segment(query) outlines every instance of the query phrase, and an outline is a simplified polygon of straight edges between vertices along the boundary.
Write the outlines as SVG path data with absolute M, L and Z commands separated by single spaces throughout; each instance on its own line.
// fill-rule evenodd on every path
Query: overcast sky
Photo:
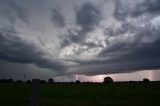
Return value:
M 78 79 L 87 80 L 97 79 L 98 81 L 102 80 L 105 75 L 109 74 L 117 80 L 141 80 L 144 76 L 154 80 L 156 75 L 156 81 L 160 76 L 158 71 L 160 67 L 160 13 L 160 0 L 0 0 L 0 73 L 0 78 L 7 78 L 22 79 L 24 74 L 27 76 L 27 79 L 36 78 L 47 79 L 51 77 L 55 78 L 58 81 L 70 81 Z M 141 71 L 143 72 L 136 72 Z M 92 77 L 85 77 L 90 76 Z

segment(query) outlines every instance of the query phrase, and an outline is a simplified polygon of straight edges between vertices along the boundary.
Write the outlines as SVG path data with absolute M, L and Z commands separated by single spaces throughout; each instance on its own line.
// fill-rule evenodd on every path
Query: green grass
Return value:
M 39 91 L 38 102 L 39 106 L 159 106 L 160 104 L 160 83 L 158 82 L 150 83 L 123 83 L 103 84 L 44 84 L 39 86 Z M 31 84 L 0 84 L 0 106 L 30 106 L 31 104 Z

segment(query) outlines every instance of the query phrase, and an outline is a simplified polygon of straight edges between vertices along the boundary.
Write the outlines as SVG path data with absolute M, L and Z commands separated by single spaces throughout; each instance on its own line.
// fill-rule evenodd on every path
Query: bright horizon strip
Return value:
M 118 81 L 141 81 L 144 79 L 142 78 L 147 78 L 152 81 L 154 81 L 153 75 L 157 73 L 159 71 L 147 70 L 145 71 L 139 71 L 131 73 L 119 73 L 115 74 L 101 75 L 92 76 L 78 75 L 74 75 L 77 77 L 74 79 L 79 80 L 82 82 L 88 82 L 86 81 L 93 82 L 103 82 L 104 77 L 110 76 L 109 77 L 113 78 L 113 80 L 117 82 Z

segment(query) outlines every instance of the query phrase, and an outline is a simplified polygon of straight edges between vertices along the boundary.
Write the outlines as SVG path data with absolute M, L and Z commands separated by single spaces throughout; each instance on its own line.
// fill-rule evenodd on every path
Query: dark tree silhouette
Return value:
M 13 83 L 13 79 L 9 78 L 11 79 L 8 79 L 8 83 Z
M 24 81 L 20 80 L 15 81 L 18 83 L 22 83 Z
M 40 80 L 40 84 L 46 84 L 46 81 L 44 80 Z
M 112 83 L 113 81 L 114 80 L 110 77 L 105 77 L 103 83 Z
M 50 84 L 54 83 L 54 79 L 50 78 L 48 80 L 49 85 Z
M 81 82 L 78 80 L 75 81 L 76 84 L 80 84 Z
M 129 83 L 135 83 L 137 81 L 129 81 Z
M 9 78 L 11 79 L 0 79 L 0 83 L 13 83 L 14 82 L 13 79 Z
M 149 82 L 151 81 L 147 78 L 145 78 L 144 77 L 143 82 Z
M 26 83 L 31 83 L 31 80 L 27 80 Z

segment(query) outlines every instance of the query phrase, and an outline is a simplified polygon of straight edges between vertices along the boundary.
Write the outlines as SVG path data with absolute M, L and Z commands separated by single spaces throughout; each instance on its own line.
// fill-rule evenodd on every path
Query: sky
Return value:
M 111 76 L 116 81 L 142 80 L 144 78 L 148 78 L 151 80 L 160 80 L 160 36 L 160 0 L 0 0 L 0 74 L 0 78 L 4 78 L 23 79 L 24 74 L 28 80 L 29 79 L 37 78 L 44 79 L 53 78 L 57 81 L 74 81 L 76 80 L 101 82 L 105 76 Z

